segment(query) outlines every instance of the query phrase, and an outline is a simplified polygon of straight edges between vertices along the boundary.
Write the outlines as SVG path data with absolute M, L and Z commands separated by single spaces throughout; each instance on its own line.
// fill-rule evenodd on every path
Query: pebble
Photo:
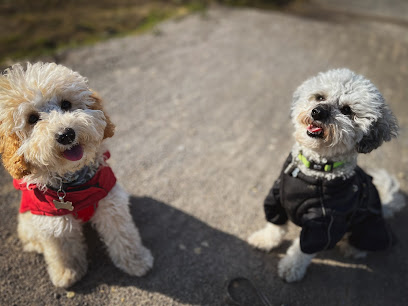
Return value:
M 209 247 L 209 243 L 206 241 L 204 241 L 200 244 L 205 247 Z
M 200 255 L 202 250 L 200 247 L 196 247 L 195 249 L 194 247 L 194 253 L 198 255 Z

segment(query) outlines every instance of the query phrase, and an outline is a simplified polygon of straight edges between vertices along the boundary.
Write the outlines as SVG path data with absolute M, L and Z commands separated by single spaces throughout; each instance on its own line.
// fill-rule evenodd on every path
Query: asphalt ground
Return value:
M 398 139 L 359 159 L 360 166 L 385 168 L 400 179 L 402 193 L 408 194 L 408 85 L 408 31 L 403 24 L 380 19 L 362 18 L 334 10 L 322 16 L 304 8 L 293 12 L 280 12 L 214 7 L 207 12 L 160 24 L 153 32 L 144 35 L 111 40 L 94 46 L 67 51 L 58 56 L 60 62 L 88 77 L 90 84 L 105 99 L 105 106 L 117 128 L 115 136 L 108 143 L 112 155 L 110 162 L 118 179 L 131 195 L 131 211 L 145 244 L 155 256 L 155 267 L 143 278 L 130 277 L 116 268 L 111 262 L 95 231 L 86 224 L 85 231 L 88 244 L 89 269 L 87 275 L 73 287 L 66 290 L 54 288 L 50 282 L 42 255 L 24 253 L 15 231 L 20 194 L 12 188 L 12 179 L 2 168 L 0 178 L 0 305 L 225 305 L 225 284 L 229 279 L 239 276 L 247 277 L 275 305 L 408 305 L 408 267 L 406 257 L 408 253 L 408 208 L 389 221 L 400 242 L 391 251 L 370 254 L 365 260 L 345 259 L 336 249 L 319 254 L 313 261 L 304 280 L 298 283 L 285 284 L 277 275 L 277 264 L 291 242 L 287 240 L 281 248 L 267 254 L 253 249 L 246 242 L 246 237 L 265 225 L 262 203 L 293 143 L 289 111 L 292 92 L 306 78 L 330 68 L 347 67 L 369 78 L 381 91 L 399 120 L 401 131 Z M 259 305 L 260 301 L 249 286 L 243 286 L 238 298 L 246 305 Z

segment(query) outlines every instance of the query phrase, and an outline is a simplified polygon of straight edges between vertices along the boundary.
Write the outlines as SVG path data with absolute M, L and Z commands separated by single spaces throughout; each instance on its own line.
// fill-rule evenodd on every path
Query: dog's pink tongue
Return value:
M 315 126 L 312 124 L 310 124 L 307 128 L 308 131 L 314 133 L 322 131 L 322 128 Z
M 67 159 L 71 161 L 76 161 L 80 160 L 83 156 L 83 149 L 81 145 L 76 145 L 70 149 L 63 152 L 63 156 Z

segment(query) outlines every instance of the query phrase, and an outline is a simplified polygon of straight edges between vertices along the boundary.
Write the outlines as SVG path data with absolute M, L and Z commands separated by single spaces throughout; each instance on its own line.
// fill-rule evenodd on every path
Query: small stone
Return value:
M 71 291 L 68 291 L 66 294 L 67 298 L 73 298 L 75 296 L 75 292 Z
M 182 244 L 179 244 L 179 249 L 184 250 L 186 250 L 186 246 Z
M 196 247 L 195 249 L 194 247 L 194 253 L 198 255 L 200 255 L 202 250 L 200 247 Z
M 206 241 L 204 241 L 200 244 L 205 247 L 209 247 L 209 243 Z

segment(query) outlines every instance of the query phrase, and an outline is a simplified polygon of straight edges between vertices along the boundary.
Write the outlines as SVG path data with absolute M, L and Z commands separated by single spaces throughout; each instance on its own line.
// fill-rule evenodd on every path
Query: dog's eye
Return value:
M 340 109 L 340 110 L 342 114 L 346 115 L 350 115 L 352 112 L 351 108 L 349 106 L 345 106 Z
M 319 101 L 325 101 L 326 99 L 323 95 L 317 94 L 316 96 L 316 100 Z
M 33 125 L 38 122 L 40 118 L 38 114 L 31 114 L 28 119 L 29 124 Z
M 71 102 L 67 101 L 68 100 L 63 100 L 61 103 L 61 109 L 66 111 L 71 109 L 72 107 L 72 106 Z

